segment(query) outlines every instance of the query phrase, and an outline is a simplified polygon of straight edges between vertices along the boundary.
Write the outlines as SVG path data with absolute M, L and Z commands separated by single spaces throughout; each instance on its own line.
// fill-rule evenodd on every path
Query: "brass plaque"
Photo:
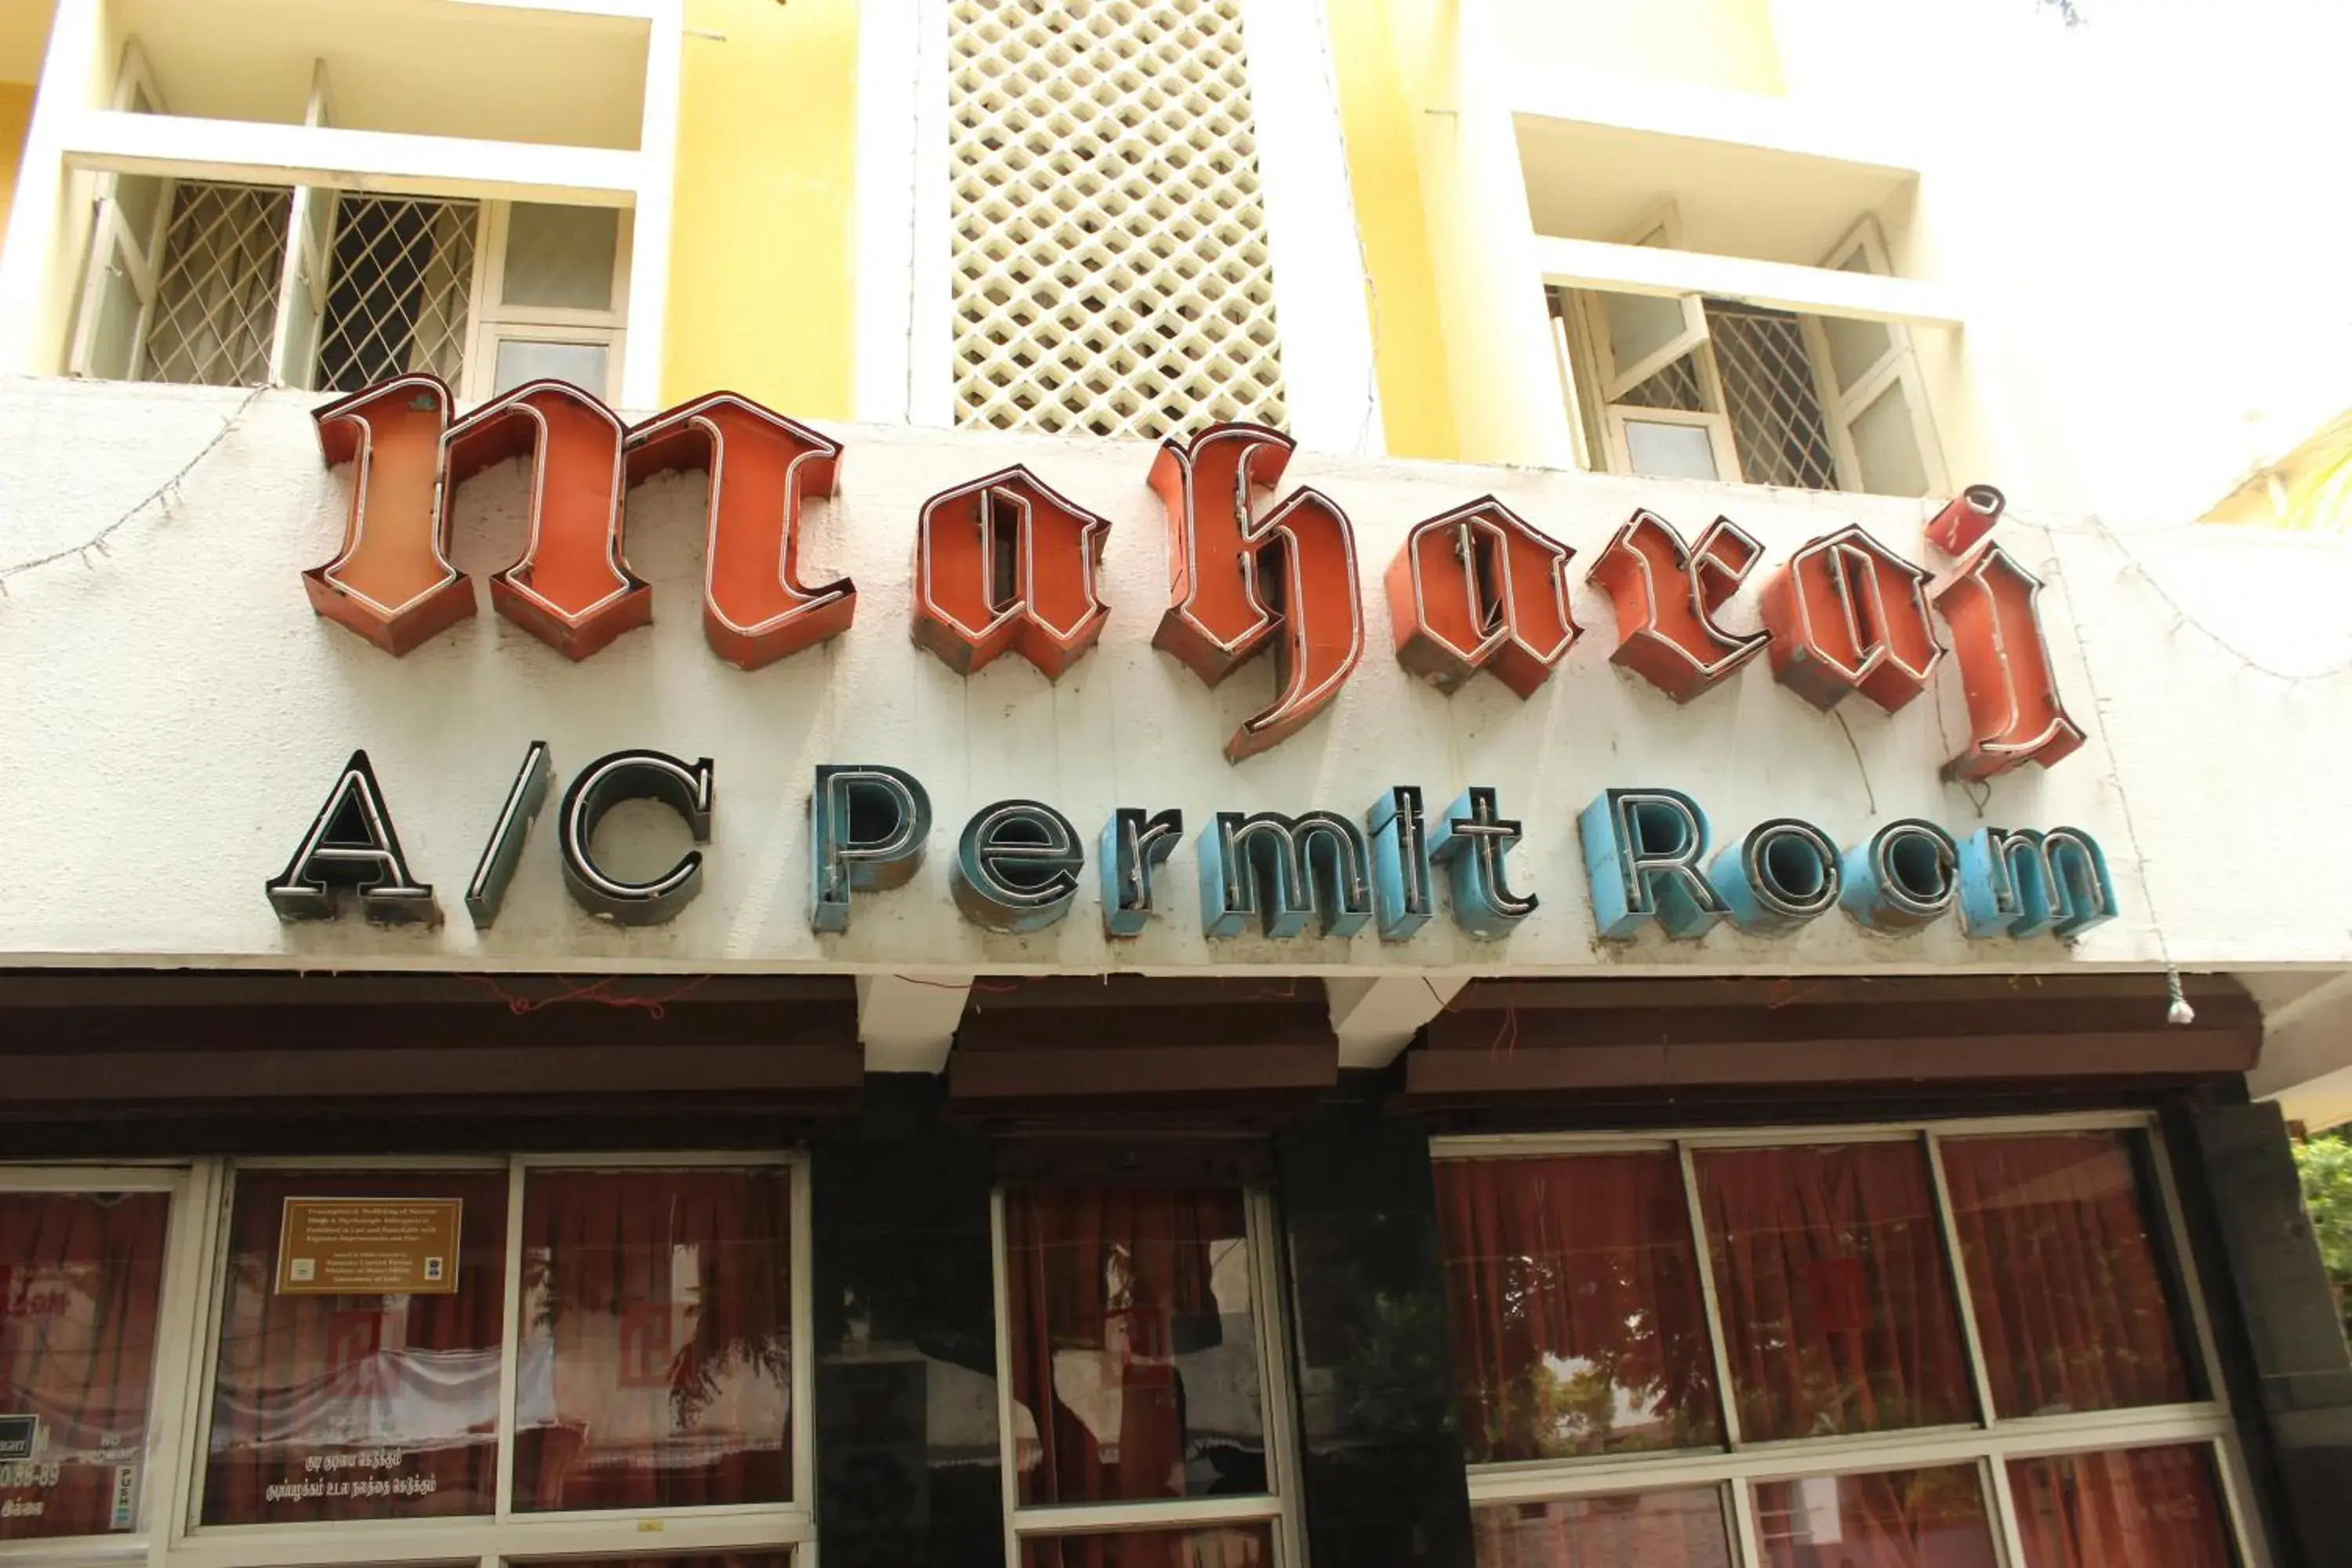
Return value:
M 454 1294 L 457 1289 L 462 1199 L 446 1198 L 340 1197 L 289 1197 L 285 1200 L 276 1280 L 277 1294 L 287 1295 Z

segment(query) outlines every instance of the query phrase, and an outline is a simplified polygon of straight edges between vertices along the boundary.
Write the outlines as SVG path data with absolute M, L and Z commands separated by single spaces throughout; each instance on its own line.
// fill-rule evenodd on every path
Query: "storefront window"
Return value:
M 1480 1568 L 1630 1563 L 1634 1568 L 2231 1568 L 2239 1563 L 2230 1491 L 2231 1417 L 2213 1399 L 2152 1126 L 2142 1118 L 1985 1123 L 1945 1134 L 1927 1125 L 1807 1137 L 1744 1134 L 1442 1141 L 1435 1151 L 1438 1206 Z
M 514 1492 L 517 1511 L 782 1502 L 790 1498 L 790 1400 L 789 1176 L 771 1171 L 532 1171 L 526 1177 L 523 1220 L 521 1365 L 530 1374 L 519 1396 Z
M 1024 1568 L 1273 1568 L 1280 1521 L 1277 1403 L 1267 1391 L 1279 1359 L 1267 1342 L 1269 1274 L 1256 1255 L 1265 1231 L 1257 1199 L 1237 1187 L 1038 1187 L 1013 1189 L 1002 1197 L 1000 1257 L 1007 1380 L 1003 1395 L 1010 1496 Z M 1112 1534 L 1058 1526 L 1055 1510 L 1082 1507 Z
M 1750 1442 L 1950 1425 L 1973 1419 L 1967 1356 L 1938 1228 L 1926 1152 L 1911 1142 L 1702 1152 L 1695 1161 L 1740 1435 Z
M 165 1192 L 0 1192 L 0 1542 L 125 1532 L 137 1527 L 153 1378 L 171 1198 Z
M 239 1175 L 229 1224 L 202 1515 L 205 1524 L 251 1524 L 482 1514 L 494 1511 L 506 1279 L 507 1175 L 501 1171 L 370 1173 L 256 1170 Z M 373 1277 L 401 1289 L 365 1291 L 349 1287 Z M 443 1239 L 456 1241 L 455 1254 L 436 1254 Z
M 1473 1462 L 1497 1462 L 1717 1445 L 1721 1436 L 1706 1316 L 1680 1166 L 1672 1150 L 1521 1160 L 1447 1162 L 1437 1169 L 1438 1202 L 1445 1215 L 1446 1269 L 1464 1437 Z
M 1998 1568 L 1984 1491 L 1975 1465 L 1957 1465 L 1927 1468 L 1831 1476 L 1812 1476 L 1760 1483 L 1755 1490 L 1759 1537 L 1768 1568 Z
M 1723 1495 L 1714 1487 L 1616 1495 L 1603 1495 L 1481 1508 L 1473 1514 L 1476 1563 L 1486 1568 L 1734 1568 Z
M 2185 1402 L 2194 1396 L 2154 1232 L 2125 1133 L 2102 1131 L 2027 1137 L 1955 1138 L 1942 1143 L 1943 1161 L 1996 1410 L 2005 1418 Z
M 2013 1460 L 2009 1465 L 2010 1484 L 2018 1511 L 2028 1568 L 2232 1568 L 2227 1517 L 2216 1482 L 2210 1448 L 2200 1446 L 2168 1446 L 2123 1451 L 2065 1455 Z

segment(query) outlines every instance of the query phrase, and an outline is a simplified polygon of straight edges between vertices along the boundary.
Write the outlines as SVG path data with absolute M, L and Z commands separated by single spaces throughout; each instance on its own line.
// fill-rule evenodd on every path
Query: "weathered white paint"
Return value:
M 1584 639 L 1532 701 L 1483 678 L 1449 701 L 1399 668 L 1378 577 L 1411 523 L 1488 490 L 1591 558 L 1637 502 L 1693 529 L 1727 510 L 1773 552 L 1854 521 L 1917 552 L 1924 503 L 1301 454 L 1292 471 L 1349 509 L 1361 542 L 1369 652 L 1335 709 L 1289 742 L 1235 768 L 1221 747 L 1272 688 L 1263 663 L 1213 691 L 1149 641 L 1167 595 L 1165 541 L 1143 444 L 848 426 L 840 499 L 812 507 L 803 562 L 811 581 L 846 570 L 861 590 L 856 625 L 835 643 L 751 674 L 718 661 L 698 629 L 700 479 L 673 475 L 635 492 L 627 554 L 656 591 L 656 623 L 576 666 L 488 611 L 398 661 L 310 615 L 297 573 L 332 553 L 347 491 L 320 464 L 304 394 L 265 394 L 164 508 L 117 534 L 109 553 L 19 578 L 0 605 L 0 963 L 879 973 L 1292 973 L 1369 978 L 1417 974 L 2042 970 L 2175 962 L 2194 969 L 2352 962 L 2352 844 L 2333 830 L 2340 781 L 2352 773 L 2346 678 L 2290 686 L 2252 670 L 2173 616 L 2158 587 L 2245 651 L 2294 672 L 2352 658 L 2352 548 L 2189 530 L 2114 540 L 2083 521 L 2035 519 L 2029 497 L 2001 529 L 2011 550 L 2053 583 L 2045 599 L 2060 680 L 2091 742 L 2056 770 L 1997 781 L 1985 805 L 1993 823 L 2088 827 L 2110 852 L 2125 914 L 2080 942 L 1969 943 L 1952 920 L 1904 940 L 1873 938 L 1835 915 L 1783 942 L 1718 931 L 1698 943 L 1596 942 L 1584 893 L 1573 814 L 1604 786 L 1666 784 L 1694 792 L 1727 836 L 1772 814 L 1804 815 L 1846 843 L 1897 815 L 1972 828 L 1978 803 L 1937 774 L 1960 729 L 1957 670 L 1898 716 L 1851 701 L 1839 719 L 1815 713 L 1758 665 L 1685 709 L 1610 665 L 1611 609 L 1580 586 Z M 1006 795 L 1049 801 L 1091 837 L 1116 805 L 1182 808 L 1193 831 L 1217 808 L 1364 811 L 1389 784 L 1419 783 L 1435 809 L 1468 783 L 1491 784 L 1529 832 L 1512 866 L 1544 907 L 1506 944 L 1473 942 L 1442 914 L 1410 943 L 1201 936 L 1191 834 L 1162 879 L 1167 917 L 1133 942 L 1105 939 L 1092 881 L 1063 925 L 1023 938 L 965 923 L 948 897 L 949 858 L 966 816 Z M 965 680 L 910 644 L 907 609 L 912 517 L 929 494 L 1015 460 L 1113 521 L 1102 581 L 1114 611 L 1101 645 L 1056 688 L 1015 657 Z M 629 931 L 599 925 L 571 906 L 543 821 L 496 929 L 476 933 L 458 899 L 527 742 L 547 739 L 563 778 L 603 752 L 638 745 L 717 760 L 717 807 L 703 896 L 674 925 Z M 0 383 L 0 562 L 83 540 L 184 464 L 240 400 L 235 392 L 26 380 Z M 370 750 L 410 854 L 454 918 L 433 932 L 278 924 L 262 897 L 352 748 Z M 938 811 L 928 865 L 906 889 L 860 898 L 849 933 L 820 940 L 808 931 L 805 812 L 812 767 L 822 761 L 898 763 L 924 780 Z M 521 467 L 511 463 L 461 493 L 454 553 L 478 579 L 518 552 Z M 681 835 L 651 807 L 608 830 L 620 837 Z M 1725 613 L 1732 626 L 1754 624 L 1753 584 Z
M 1937 326 L 1958 325 L 1962 319 L 1958 306 L 1937 287 L 1912 279 L 1636 245 L 1539 237 L 1533 242 L 1539 268 L 1546 285 L 1669 297 L 1692 295 L 1744 301 L 1769 308 L 1843 318 Z
M 915 976 L 889 973 L 866 973 L 856 976 L 858 1034 L 868 1071 L 938 1073 L 944 1068 L 971 988 L 971 975 L 943 974 Z

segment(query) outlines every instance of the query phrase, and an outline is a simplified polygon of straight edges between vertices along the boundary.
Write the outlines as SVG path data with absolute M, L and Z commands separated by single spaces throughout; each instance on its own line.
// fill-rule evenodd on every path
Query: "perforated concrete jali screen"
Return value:
M 994 428 L 1150 437 L 1234 419 L 1282 426 L 1286 420 L 1239 0 L 953 0 L 949 13 L 957 423 Z

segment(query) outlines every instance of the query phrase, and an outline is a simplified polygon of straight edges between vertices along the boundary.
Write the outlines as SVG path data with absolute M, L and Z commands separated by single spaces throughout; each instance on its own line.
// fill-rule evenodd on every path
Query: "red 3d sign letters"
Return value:
M 1165 505 L 1168 521 L 1171 601 L 1152 640 L 1213 686 L 1271 644 L 1276 654 L 1277 692 L 1272 705 L 1247 720 L 1227 742 L 1225 755 L 1234 762 L 1274 746 L 1305 725 L 1334 699 L 1361 658 L 1363 629 L 1352 529 L 1342 510 L 1311 488 L 1297 489 L 1262 515 L 1252 510 L 1250 489 L 1278 486 L 1295 444 L 1280 432 L 1250 424 L 1224 424 L 1206 429 L 1189 443 L 1164 441 L 1149 479 Z
M 1948 556 L 1960 557 L 1990 533 L 2006 507 L 2003 493 L 1990 485 L 1970 485 L 1938 511 L 1925 531 L 1929 543 Z
M 1110 523 L 1062 497 L 1018 465 L 931 498 L 920 510 L 918 528 L 913 615 L 914 641 L 967 676 L 1011 647 L 1049 678 L 1055 680 L 1096 642 L 1109 614 L 1097 589 L 1097 574 Z
M 622 451 L 626 427 L 601 401 L 562 382 L 539 381 L 518 387 L 454 425 L 445 437 L 444 531 L 457 488 L 467 479 L 512 457 L 530 455 L 528 534 L 523 557 L 489 579 L 492 600 L 501 613 L 573 660 L 583 659 L 651 618 L 651 590 L 627 569 L 620 555 L 624 483 Z
M 324 458 L 330 468 L 352 465 L 352 497 L 341 549 L 332 561 L 302 573 L 313 610 L 398 657 L 476 611 L 470 583 L 448 563 L 446 514 L 436 509 L 442 444 L 452 402 L 448 387 L 436 377 L 417 374 L 387 381 L 320 407 L 313 414 Z
M 2036 603 L 2042 584 L 1996 544 L 1987 542 L 1930 587 L 1930 596 L 1952 630 L 1952 653 L 1960 671 L 1972 734 L 1968 746 L 1947 764 L 1947 771 L 1962 780 L 1983 781 L 2031 762 L 2048 768 L 2074 752 L 2086 738 L 2062 706 Z
M 1851 527 L 1803 545 L 1765 583 L 1761 606 L 1777 679 L 1826 712 L 1849 692 L 1857 692 L 1890 713 L 1924 692 L 1943 650 L 1930 622 L 1926 596 L 1929 574 L 1890 551 L 1860 528 Z
M 1642 509 L 1616 534 L 1588 574 L 1588 580 L 1608 592 L 1615 608 L 1620 639 L 1611 659 L 1642 676 L 1678 702 L 1686 702 L 1722 682 L 1767 646 L 1769 633 L 1733 634 L 1716 624 L 1715 614 L 1759 563 L 1762 545 L 1727 518 L 1718 518 L 1691 548 L 1664 518 Z
M 632 487 L 662 472 L 700 469 L 708 472 L 704 625 L 707 640 L 719 657 L 746 669 L 754 669 L 839 634 L 850 626 L 856 608 L 856 585 L 845 577 L 811 588 L 800 580 L 797 564 L 801 512 L 805 498 L 834 495 L 842 449 L 837 443 L 747 398 L 722 391 L 681 405 L 630 429 L 625 445 L 627 481 Z
M 1387 571 L 1385 583 L 1400 663 L 1449 696 L 1484 668 L 1524 700 L 1545 682 L 1580 633 L 1568 606 L 1567 566 L 1574 552 L 1537 530 L 1489 496 L 1415 526 Z

